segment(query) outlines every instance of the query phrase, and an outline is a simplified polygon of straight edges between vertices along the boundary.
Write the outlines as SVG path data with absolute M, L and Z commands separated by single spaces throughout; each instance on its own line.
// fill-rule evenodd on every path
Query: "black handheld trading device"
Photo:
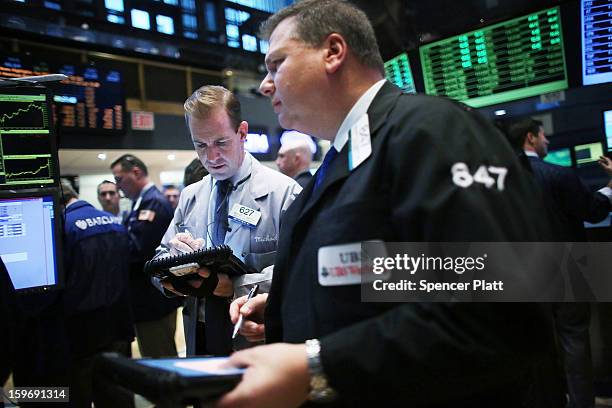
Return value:
M 256 272 L 246 265 L 238 258 L 234 255 L 230 247 L 226 245 L 222 245 L 213 248 L 196 250 L 196 251 L 151 260 L 146 263 L 144 269 L 145 273 L 151 276 L 156 277 L 163 281 L 167 279 L 178 280 L 189 280 L 196 273 L 198 268 L 205 267 L 212 272 L 217 274 L 221 273 L 226 274 L 231 277 Z

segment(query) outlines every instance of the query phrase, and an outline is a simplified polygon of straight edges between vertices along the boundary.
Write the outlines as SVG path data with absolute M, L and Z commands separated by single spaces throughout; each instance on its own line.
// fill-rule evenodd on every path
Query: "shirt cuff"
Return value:
M 598 191 L 598 192 L 604 195 L 610 200 L 610 201 L 612 205 L 612 188 L 611 188 L 607 186 L 602 188 Z

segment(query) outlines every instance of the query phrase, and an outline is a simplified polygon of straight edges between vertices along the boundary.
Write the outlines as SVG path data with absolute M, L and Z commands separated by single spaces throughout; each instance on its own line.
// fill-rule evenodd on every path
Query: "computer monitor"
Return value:
M 474 107 L 482 107 L 567 89 L 568 81 L 566 69 L 560 6 L 558 6 L 505 21 L 421 46 L 419 50 L 426 94 L 446 96 Z
M 40 189 L 42 190 L 0 191 L 0 255 L 8 271 L 14 287 L 18 291 L 44 291 L 60 287 L 63 282 L 61 250 L 61 232 L 59 194 L 53 189 Z
M 393 58 L 385 62 L 384 63 L 385 74 L 386 78 L 405 92 L 408 93 L 416 93 L 415 85 L 407 53 L 404 52 Z
M 604 122 L 604 129 L 606 140 L 607 147 L 607 151 L 610 152 L 612 151 L 612 110 L 608 110 L 603 112 Z
M 572 167 L 572 163 L 571 152 L 569 148 L 561 148 L 563 149 L 549 150 L 546 156 L 543 160 L 546 162 L 557 165 L 567 167 Z
M 612 65 L 609 57 L 612 52 L 612 38 L 610 35 L 610 11 L 612 11 L 610 3 L 605 1 L 595 2 L 587 0 L 581 0 L 581 30 L 582 52 L 582 73 L 583 85 L 591 85 L 612 82 Z
M 0 189 L 32 188 L 59 185 L 58 156 L 51 107 L 51 92 L 42 87 L 8 87 L 0 89 Z
M 256 154 L 266 154 L 270 152 L 270 145 L 269 138 L 267 134 L 263 132 L 258 132 L 248 131 L 247 138 L 245 142 L 245 148 L 249 153 Z
M 596 143 L 591 143 L 579 145 L 574 146 L 574 152 L 577 166 L 580 167 L 594 163 L 598 161 L 603 154 L 603 148 L 601 142 L 594 142 Z

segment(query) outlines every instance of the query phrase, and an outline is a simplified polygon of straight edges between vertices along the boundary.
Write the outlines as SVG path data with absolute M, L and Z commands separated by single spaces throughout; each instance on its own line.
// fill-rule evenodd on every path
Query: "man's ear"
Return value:
M 242 142 L 246 141 L 247 136 L 248 132 L 248 124 L 246 121 L 242 121 L 239 126 L 238 129 L 238 133 L 240 137 L 240 141 Z
M 326 72 L 330 74 L 336 72 L 342 65 L 345 61 L 348 55 L 348 46 L 344 38 L 339 33 L 331 33 L 326 39 L 323 46 L 325 51 L 324 58 Z
M 527 142 L 531 145 L 535 144 L 535 141 L 537 138 L 538 137 L 531 132 L 529 132 L 527 133 L 526 142 Z

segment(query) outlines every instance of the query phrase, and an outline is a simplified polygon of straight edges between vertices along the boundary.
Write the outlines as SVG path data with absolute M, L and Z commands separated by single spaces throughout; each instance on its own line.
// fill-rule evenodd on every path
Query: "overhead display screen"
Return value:
M 385 75 L 388 80 L 400 88 L 406 93 L 416 93 L 416 91 L 412 74 L 409 63 L 408 57 L 406 53 L 403 53 L 384 63 Z
M 57 150 L 51 124 L 49 96 L 42 89 L 24 90 L 17 88 L 0 89 L 0 188 L 15 188 L 51 185 L 58 181 L 57 174 Z
M 434 95 L 443 95 L 475 107 L 491 105 L 565 89 L 568 85 L 564 54 L 560 11 L 559 7 L 545 10 L 499 23 L 477 30 L 422 46 L 419 50 L 423 72 L 426 93 Z
M 607 144 L 607 149 L 608 151 L 612 151 L 612 110 L 607 110 L 609 111 L 604 111 L 604 128 Z
M 54 93 L 54 115 L 57 120 L 62 131 L 84 132 L 83 130 L 108 133 L 124 131 L 124 122 L 125 102 L 120 72 L 114 70 L 110 70 L 99 67 L 54 63 L 50 61 L 34 62 L 25 57 L 9 56 L 0 60 L 0 76 L 12 78 L 53 73 L 64 74 L 69 78 L 59 83 L 45 83 Z
M 582 58 L 582 67 L 583 85 L 588 85 L 612 82 L 612 1 L 608 0 L 581 0 L 581 7 Z

